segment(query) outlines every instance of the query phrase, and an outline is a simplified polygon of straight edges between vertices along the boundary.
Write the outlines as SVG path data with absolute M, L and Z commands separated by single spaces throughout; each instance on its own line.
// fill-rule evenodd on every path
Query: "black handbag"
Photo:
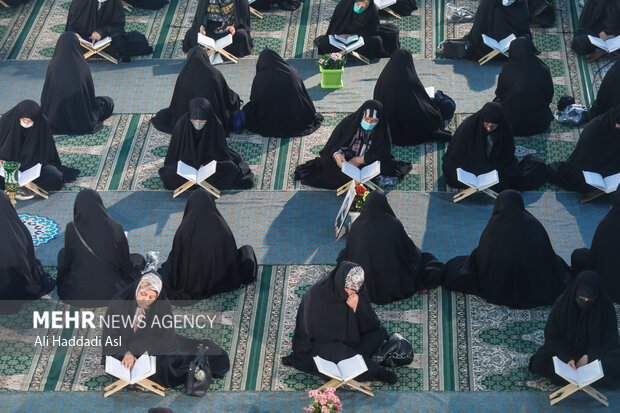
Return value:
M 466 39 L 449 39 L 444 41 L 439 45 L 438 52 L 440 54 L 447 59 L 464 59 L 467 55 L 468 51 L 471 46 L 471 42 Z
M 395 367 L 407 365 L 412 363 L 414 357 L 412 344 L 398 333 L 392 333 L 389 337 L 381 346 L 373 356 L 373 360 L 379 364 L 386 367 Z
M 189 370 L 186 381 L 186 388 L 185 390 L 187 395 L 197 397 L 203 397 L 208 390 L 212 381 L 212 374 L 208 358 L 206 355 L 206 348 L 201 343 L 198 347 L 198 354 L 194 360 L 190 363 Z

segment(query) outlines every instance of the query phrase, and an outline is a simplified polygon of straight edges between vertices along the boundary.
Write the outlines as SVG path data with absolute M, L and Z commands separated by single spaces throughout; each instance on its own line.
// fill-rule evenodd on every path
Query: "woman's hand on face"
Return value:
M 359 301 L 359 296 L 356 294 L 353 294 L 349 295 L 346 301 L 347 305 L 355 312 Z
M 234 36 L 236 31 L 234 27 L 234 26 L 231 25 L 226 28 L 226 30 L 230 32 L 230 34 Z
M 124 356 L 121 364 L 128 369 L 131 370 L 136 360 L 136 358 L 128 351 Z

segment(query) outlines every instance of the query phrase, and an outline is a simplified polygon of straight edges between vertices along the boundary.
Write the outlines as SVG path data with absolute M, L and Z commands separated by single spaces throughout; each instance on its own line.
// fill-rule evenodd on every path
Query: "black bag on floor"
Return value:
M 238 249 L 240 269 L 242 276 L 242 281 L 247 284 L 252 282 L 256 279 L 257 275 L 257 271 L 258 267 L 255 253 L 252 247 L 248 245 L 245 245 Z
M 471 42 L 466 39 L 449 39 L 444 41 L 439 45 L 438 52 L 440 54 L 447 59 L 462 59 L 466 58 L 468 50 L 471 46 Z
M 119 56 L 114 56 L 117 57 L 126 58 L 134 56 L 139 56 L 148 55 L 153 53 L 153 48 L 148 43 L 147 39 L 142 33 L 135 31 L 130 32 L 121 34 L 122 35 L 113 36 L 113 45 L 115 50 Z
M 212 374 L 208 358 L 206 355 L 206 348 L 201 343 L 198 347 L 198 354 L 194 360 L 190 363 L 189 370 L 186 381 L 186 394 L 190 396 L 203 397 L 208 390 L 212 381 Z
M 407 365 L 412 362 L 414 357 L 412 345 L 401 335 L 397 333 L 393 333 L 389 337 L 381 346 L 373 356 L 373 360 L 383 366 L 388 367 L 395 367 Z

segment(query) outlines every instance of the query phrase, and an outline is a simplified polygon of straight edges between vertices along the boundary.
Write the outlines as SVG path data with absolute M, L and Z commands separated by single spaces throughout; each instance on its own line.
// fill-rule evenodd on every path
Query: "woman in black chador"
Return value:
M 40 262 L 36 257 L 32 237 L 29 231 L 21 221 L 18 215 L 4 191 L 0 191 L 0 228 L 2 228 L 2 236 L 0 236 L 0 251 L 2 264 L 0 268 L 0 314 L 14 313 L 18 312 L 23 302 L 37 299 L 53 290 L 55 282 L 49 275 L 45 273 Z
M 541 160 L 531 155 L 526 156 L 522 161 L 518 163 L 515 153 L 514 137 L 510 126 L 499 103 L 494 102 L 484 104 L 483 108 L 463 121 L 456 130 L 443 157 L 442 169 L 448 184 L 455 189 L 467 187 L 457 179 L 457 168 L 461 168 L 466 171 L 477 175 L 497 170 L 500 182 L 492 188 L 498 191 L 509 188 L 520 190 L 534 190 L 544 185 L 547 179 L 547 173 L 545 165 Z
M 597 49 L 589 40 L 588 35 L 606 40 L 611 37 L 620 35 L 620 0 L 586 0 L 584 7 L 579 18 L 579 27 L 575 34 L 572 44 L 572 49 L 577 53 L 581 55 L 587 55 L 595 52 Z
M 51 128 L 47 118 L 43 115 L 40 107 L 35 101 L 26 100 L 21 102 L 3 115 L 0 119 L 0 161 L 18 161 L 21 165 L 19 170 L 24 171 L 41 162 L 42 166 L 40 176 L 34 180 L 35 184 L 48 191 L 56 191 L 61 190 L 65 183 L 73 182 L 79 174 L 79 170 L 62 165 L 52 134 Z M 4 190 L 4 178 L 0 177 L 0 187 Z M 20 188 L 21 192 L 26 188 Z
M 352 225 L 346 239 L 346 248 L 339 253 L 338 261 L 344 260 L 358 263 L 364 269 L 366 289 L 371 302 L 378 304 L 386 304 L 409 297 L 421 289 L 433 289 L 442 283 L 443 265 L 432 254 L 421 251 L 407 234 L 402 224 L 392 210 L 385 195 L 378 191 L 373 191 L 368 196 L 362 212 Z
M 186 383 L 190 365 L 200 352 L 197 346 L 202 345 L 205 350 L 212 376 L 216 378 L 223 378 L 230 367 L 229 355 L 216 343 L 208 339 L 190 339 L 177 334 L 175 330 L 172 308 L 162 288 L 162 281 L 156 272 L 149 272 L 117 294 L 110 302 L 106 314 L 110 327 L 104 327 L 102 335 L 102 362 L 105 363 L 105 356 L 111 356 L 121 360 L 124 366 L 131 369 L 137 359 L 146 352 L 151 356 L 156 356 L 156 373 L 148 378 L 168 389 Z M 116 320 L 131 319 L 133 323 L 112 322 Z
M 382 103 L 385 111 L 388 115 L 388 123 L 393 145 L 415 145 L 426 142 L 435 141 L 450 141 L 451 133 L 443 129 L 444 120 L 440 111 L 429 96 L 419 78 L 415 69 L 411 52 L 400 49 L 393 53 L 378 79 L 374 91 L 374 99 Z
M 549 166 L 550 182 L 569 190 L 584 193 L 589 193 L 595 189 L 587 184 L 583 175 L 583 171 L 594 172 L 606 177 L 620 172 L 620 105 L 619 105 L 590 121 L 583 130 L 575 148 L 567 160 L 553 163 Z
M 320 127 L 323 116 L 317 112 L 313 103 L 298 72 L 273 50 L 266 48 L 260 54 L 256 66 L 256 74 L 252 86 L 250 100 L 243 108 L 246 116 L 246 127 L 249 131 L 270 137 L 292 137 L 308 135 Z
M 496 96 L 495 102 L 500 103 L 515 136 L 529 136 L 543 133 L 548 130 L 553 117 L 549 106 L 553 99 L 554 89 L 550 69 L 535 54 L 535 48 L 529 38 L 520 37 L 511 42 L 509 49 L 509 60 L 503 67 L 498 79 L 498 84 L 495 92 Z
M 91 189 L 84 189 L 76 197 L 74 207 L 74 221 L 68 224 L 65 233 L 65 247 L 58 253 L 58 269 L 57 286 L 60 299 L 66 301 L 83 301 L 72 305 L 91 307 L 96 306 L 105 306 L 110 299 L 121 290 L 138 279 L 145 264 L 144 258 L 138 254 L 130 254 L 127 239 L 122 226 L 109 215 L 99 194 Z
M 348 162 L 357 167 L 362 167 L 373 163 L 378 160 L 381 164 L 381 174 L 387 176 L 395 176 L 401 178 L 408 174 L 412 167 L 410 163 L 396 161 L 392 154 L 390 133 L 382 104 L 375 100 L 368 100 L 357 111 L 343 119 L 333 131 L 328 141 L 320 152 L 320 156 L 301 165 L 296 168 L 294 178 L 306 185 L 335 190 L 352 179 L 340 171 L 343 162 Z
M 65 31 L 59 38 L 52 59 L 48 65 L 46 77 L 41 96 L 41 105 L 42 111 L 49 120 L 54 134 L 80 135 L 98 132 L 103 126 L 103 121 L 112 114 L 114 106 L 113 100 L 109 97 L 99 97 L 95 95 L 94 86 L 89 66 L 83 56 L 83 50 L 75 33 Z
M 316 38 L 315 43 L 317 45 L 319 54 L 336 52 L 340 51 L 329 43 L 329 35 L 350 34 L 363 36 L 364 46 L 356 50 L 362 55 L 370 59 L 388 57 L 400 46 L 398 28 L 392 24 L 380 24 L 378 10 L 373 0 L 341 0 L 336 6 L 328 27 L 326 34 Z
M 471 42 L 466 58 L 474 60 L 478 60 L 493 50 L 483 42 L 482 34 L 499 41 L 512 34 L 518 37 L 524 36 L 531 39 L 530 20 L 528 5 L 526 0 L 481 0 L 476 12 L 472 30 L 464 37 Z M 504 55 L 500 54 L 493 59 L 506 59 Z
M 611 197 L 612 208 L 599 224 L 595 232 L 590 249 L 586 248 L 581 248 L 574 251 L 571 257 L 571 266 L 574 274 L 586 270 L 594 270 L 600 275 L 604 290 L 613 301 L 620 304 L 620 278 L 618 254 L 620 251 L 620 222 L 620 189 L 619 187 Z
M 364 284 L 364 270 L 356 264 L 343 260 L 329 275 L 315 283 L 303 296 L 296 317 L 296 325 L 292 340 L 292 353 L 283 358 L 283 364 L 311 374 L 320 375 L 313 360 L 314 355 L 336 363 L 360 353 L 369 369 L 355 379 L 358 381 L 367 381 L 378 380 L 394 385 L 397 381 L 397 375 L 376 363 L 371 357 L 387 338 L 388 334 L 380 322 L 370 303 Z
M 65 30 L 76 33 L 82 38 L 93 43 L 110 36 L 113 42 L 103 51 L 116 58 L 146 55 L 153 53 L 153 49 L 148 45 L 148 41 L 142 33 L 135 31 L 125 34 L 125 14 L 122 0 L 72 0 L 67 19 Z M 162 7 L 168 0 L 150 0 L 155 6 Z M 133 1 L 137 3 L 148 3 L 144 0 Z
M 193 98 L 189 104 L 189 109 L 183 117 L 181 117 L 174 128 L 163 167 L 159 170 L 159 174 L 166 188 L 172 190 L 177 188 L 187 181 L 177 173 L 178 161 L 182 161 L 193 168 L 198 169 L 214 160 L 217 162 L 216 172 L 205 180 L 220 190 L 231 189 L 245 189 L 253 187 L 253 175 L 249 167 L 237 152 L 229 148 L 226 142 L 226 132 L 222 124 L 214 112 L 212 106 L 206 98 Z
M 161 271 L 168 297 L 172 300 L 183 300 L 192 301 L 201 300 L 215 294 L 234 290 L 255 280 L 257 268 L 253 249 L 249 245 L 238 249 L 234 236 L 225 220 L 217 209 L 213 198 L 206 192 L 201 189 L 195 191 L 188 199 L 182 221 L 175 234 L 172 249 Z
M 505 190 L 499 194 L 490 219 L 481 236 L 478 247 L 468 256 L 455 257 L 445 264 L 444 287 L 451 290 L 480 296 L 492 304 L 503 305 L 513 308 L 530 308 L 552 304 L 571 281 L 570 267 L 554 252 L 547 232 L 540 222 L 525 209 L 523 200 L 518 192 L 511 190 Z
M 192 99 L 198 97 L 206 98 L 212 106 L 213 110 L 227 131 L 231 130 L 233 116 L 240 108 L 241 101 L 238 94 L 229 88 L 224 77 L 221 72 L 212 66 L 205 50 L 201 46 L 196 46 L 188 53 L 186 63 L 177 78 L 170 106 L 159 111 L 152 120 L 153 126 L 160 131 L 170 134 L 180 118 L 187 113 L 189 104 Z
M 238 58 L 249 55 L 253 47 L 253 41 L 250 34 L 250 14 L 248 0 L 200 0 L 195 15 L 192 26 L 186 33 L 183 43 L 183 51 L 187 53 L 190 49 L 198 44 L 197 38 L 199 33 L 216 40 L 230 34 L 233 36 L 233 43 L 224 49 Z
M 554 384 L 563 385 L 567 382 L 555 373 L 553 358 L 555 356 L 572 367 L 577 368 L 596 360 L 601 360 L 604 377 L 595 383 L 617 388 L 620 384 L 620 348 L 618 342 L 618 325 L 615 308 L 605 293 L 597 273 L 590 271 L 581 272 L 552 307 L 544 332 L 545 342 L 530 359 L 529 370 L 533 373 L 550 379 Z
M 616 61 L 611 69 L 606 73 L 600 86 L 595 100 L 588 112 L 589 118 L 593 119 L 603 114 L 616 106 L 620 106 L 620 62 Z

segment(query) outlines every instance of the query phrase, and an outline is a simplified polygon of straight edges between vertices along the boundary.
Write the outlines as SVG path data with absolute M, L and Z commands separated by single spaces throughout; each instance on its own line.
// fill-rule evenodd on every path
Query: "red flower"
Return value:
M 357 185 L 356 184 L 355 189 L 357 195 L 361 195 L 368 191 L 367 190 L 363 185 Z

